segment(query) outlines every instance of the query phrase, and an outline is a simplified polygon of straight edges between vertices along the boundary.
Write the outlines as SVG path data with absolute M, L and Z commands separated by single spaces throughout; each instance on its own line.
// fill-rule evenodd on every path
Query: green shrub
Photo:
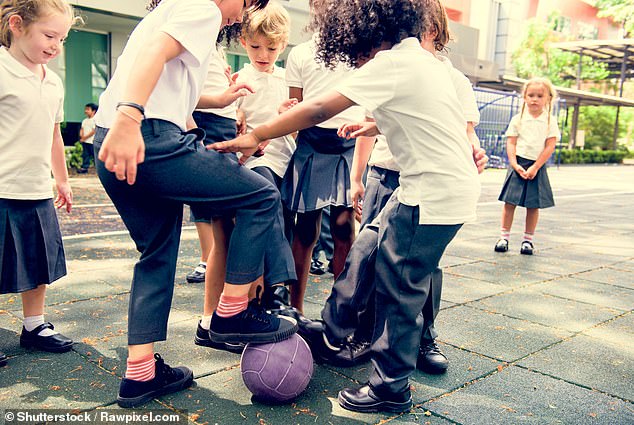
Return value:
M 65 149 L 65 152 L 67 168 L 70 169 L 74 168 L 76 169 L 81 167 L 82 163 L 82 156 L 83 148 L 80 142 L 76 142 L 73 147 Z
M 578 164 L 601 163 L 622 163 L 623 159 L 627 156 L 629 152 L 622 150 L 605 150 L 607 151 L 593 150 L 565 149 L 560 151 L 561 164 Z

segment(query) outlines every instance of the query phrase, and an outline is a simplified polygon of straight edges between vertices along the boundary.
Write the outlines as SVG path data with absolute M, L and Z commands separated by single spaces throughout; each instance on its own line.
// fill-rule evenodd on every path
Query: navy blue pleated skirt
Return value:
M 540 168 L 533 180 L 528 180 L 524 179 L 513 169 L 509 167 L 502 190 L 498 199 L 506 203 L 527 208 L 537 208 L 541 209 L 555 206 L 552 190 L 545 165 Z M 521 157 L 517 157 L 517 163 L 527 170 L 535 161 L 526 159 Z
M 49 284 L 66 275 L 65 257 L 60 229 L 52 199 L 40 200 L 24 200 L 0 199 L 0 293 L 18 293 L 33 289 L 42 284 Z
M 337 136 L 337 130 L 317 127 L 312 127 L 299 132 L 297 139 L 297 148 L 291 159 L 280 189 L 283 204 L 292 212 L 305 212 L 319 210 L 331 205 L 348 207 L 352 206 L 350 191 L 350 172 L 352 164 L 355 142 L 354 138 L 349 140 Z

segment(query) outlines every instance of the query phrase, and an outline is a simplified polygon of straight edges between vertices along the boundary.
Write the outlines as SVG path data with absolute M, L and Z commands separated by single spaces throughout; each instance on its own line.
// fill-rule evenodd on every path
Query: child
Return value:
M 194 374 L 187 367 L 170 368 L 154 350 L 154 342 L 166 339 L 168 317 L 171 304 L 184 202 L 205 213 L 236 214 L 236 224 L 229 248 L 224 289 L 210 329 L 211 337 L 217 342 L 273 342 L 290 337 L 298 328 L 294 321 L 271 316 L 256 303 L 248 303 L 249 286 L 262 274 L 264 245 L 283 237 L 279 195 L 273 185 L 225 156 L 202 149 L 203 130 L 186 131 L 188 119 L 195 108 L 225 107 L 244 94 L 247 85 L 235 85 L 219 95 L 200 96 L 220 28 L 241 20 L 244 7 L 263 8 L 268 0 L 178 0 L 163 0 L 141 21 L 130 36 L 111 81 L 101 97 L 94 143 L 99 177 L 127 227 L 141 254 L 133 275 L 128 320 L 128 354 L 126 375 L 121 384 L 117 400 L 121 407 L 133 407 L 160 395 L 184 389 L 192 384 Z M 280 258 L 291 253 L 280 252 Z
M 374 321 L 374 264 L 378 234 L 378 223 L 374 222 L 399 184 L 399 165 L 394 159 L 384 136 L 378 135 L 375 145 L 357 143 L 352 174 L 353 200 L 358 211 L 359 199 L 363 195 L 361 230 L 347 258 L 343 273 L 337 279 L 321 315 L 328 333 L 341 340 L 354 331 L 353 337 L 337 352 L 324 352 L 322 360 L 344 366 L 351 366 L 366 360 L 370 353 L 370 344 Z M 438 0 L 433 0 L 425 13 L 429 21 L 429 30 L 422 38 L 421 46 L 446 65 L 466 120 L 468 138 L 473 146 L 474 158 L 479 172 L 483 171 L 487 159 L 479 144 L 474 128 L 479 123 L 479 113 L 471 84 L 466 76 L 452 66 L 450 61 L 439 54 L 449 41 L 448 20 L 445 10 Z M 430 295 L 422 311 L 424 320 L 423 330 L 416 367 L 426 373 L 439 374 L 447 370 L 448 360 L 435 342 L 436 334 L 433 324 L 440 307 L 442 284 L 442 271 L 438 268 L 433 274 Z M 353 130 L 363 125 L 343 125 L 338 134 L 352 138 L 356 135 Z M 361 179 L 367 163 L 370 163 L 365 191 Z
M 545 165 L 554 151 L 557 140 L 561 137 L 556 120 L 552 115 L 552 107 L 556 97 L 556 92 L 551 82 L 545 78 L 533 78 L 526 83 L 523 89 L 523 105 L 520 113 L 512 118 L 507 131 L 507 152 L 509 163 L 509 169 L 499 199 L 504 202 L 500 237 L 493 249 L 497 252 L 507 252 L 510 233 L 516 206 L 521 206 L 527 209 L 524 235 L 519 252 L 525 255 L 533 255 L 533 238 L 539 215 L 539 209 L 554 206 L 554 200 Z
M 72 193 L 68 180 L 60 123 L 63 119 L 63 100 L 64 92 L 60 78 L 45 66 L 49 61 L 60 54 L 71 26 L 77 20 L 71 7 L 65 0 L 11 0 L 0 4 L 0 149 L 3 161 L 0 165 L 0 293 L 21 293 L 24 321 L 19 345 L 51 352 L 65 352 L 71 349 L 73 341 L 54 330 L 53 324 L 44 321 L 45 286 L 66 275 L 65 258 L 60 230 L 55 210 L 65 206 L 68 213 L 72 209 Z M 50 182 L 51 170 L 55 179 L 57 196 L 53 203 Z M 6 356 L 0 352 L 0 365 L 6 362 Z
M 340 60 L 359 69 L 334 90 L 297 106 L 280 117 L 231 142 L 220 143 L 210 147 L 221 151 L 238 149 L 249 155 L 264 140 L 314 125 L 357 103 L 372 113 L 400 167 L 400 186 L 382 212 L 376 261 L 377 313 L 372 350 L 374 369 L 367 384 L 357 389 L 347 389 L 339 392 L 339 403 L 346 409 L 363 412 L 384 411 L 403 412 L 412 406 L 408 378 L 416 367 L 417 349 L 421 335 L 420 313 L 427 300 L 431 278 L 446 247 L 464 222 L 475 218 L 476 203 L 480 190 L 476 169 L 473 165 L 472 150 L 467 139 L 464 118 L 451 80 L 444 65 L 420 46 L 418 36 L 426 31 L 425 11 L 430 7 L 430 0 L 323 0 L 324 12 L 312 17 L 320 35 L 316 41 L 318 57 L 330 68 Z M 375 136 L 377 132 L 365 132 L 364 136 Z M 425 78 L 420 78 L 420 69 L 425 69 Z
M 354 221 L 350 191 L 350 176 L 355 141 L 337 136 L 337 128 L 344 123 L 363 119 L 362 109 L 355 107 L 316 126 L 301 130 L 297 137 L 297 145 L 282 184 L 282 200 L 287 208 L 298 215 L 293 230 L 292 248 L 298 280 L 297 284 L 291 287 L 291 305 L 302 312 L 313 248 L 319 235 L 322 208 L 330 206 L 330 228 L 334 243 L 333 254 L 333 272 L 336 277 L 342 270 L 345 259 L 354 239 Z M 286 80 L 289 87 L 289 98 L 301 101 L 309 100 L 329 90 L 352 73 L 352 69 L 342 66 L 329 70 L 315 60 L 315 45 L 319 35 L 315 34 L 312 39 L 293 48 L 289 54 L 286 66 Z
M 93 103 L 89 103 L 85 105 L 84 113 L 86 117 L 81 123 L 80 136 L 80 140 L 82 147 L 82 166 L 76 171 L 79 173 L 86 173 L 94 156 L 93 147 L 93 142 L 96 126 L 94 121 L 94 117 L 99 107 Z

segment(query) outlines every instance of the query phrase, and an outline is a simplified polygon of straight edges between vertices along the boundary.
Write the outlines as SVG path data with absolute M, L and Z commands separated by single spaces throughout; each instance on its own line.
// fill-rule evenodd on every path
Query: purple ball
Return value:
M 299 335 L 295 334 L 293 336 L 281 342 L 265 344 L 247 344 L 243 352 L 240 363 L 243 380 L 246 386 L 257 399 L 276 403 L 289 401 L 295 398 L 305 390 L 311 378 L 313 370 L 313 359 L 309 346 Z

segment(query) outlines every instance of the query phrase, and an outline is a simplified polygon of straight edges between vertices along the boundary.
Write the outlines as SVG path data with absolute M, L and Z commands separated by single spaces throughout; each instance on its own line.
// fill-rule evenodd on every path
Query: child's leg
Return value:
M 539 208 L 527 208 L 526 215 L 524 240 L 532 241 L 532 238 L 535 232 L 539 217 Z
M 505 203 L 503 208 L 501 224 L 501 237 L 508 240 L 513 222 L 514 214 L 516 207 L 514 204 Z
M 291 286 L 291 305 L 303 313 L 303 303 L 308 277 L 313 249 L 318 237 L 319 233 L 321 217 L 321 210 L 317 210 L 303 213 L 297 213 L 297 220 L 294 229 L 293 236 L 292 249 L 297 277 L 297 283 Z
M 37 288 L 21 293 L 23 314 L 25 318 L 33 316 L 39 316 L 44 314 L 45 295 L 46 291 L 46 285 L 38 285 Z
M 346 258 L 354 240 L 354 214 L 352 208 L 336 206 L 331 206 L 331 233 L 334 243 L 334 247 L 332 260 L 333 264 L 332 270 L 335 278 L 342 272 Z
M 217 307 L 224 285 L 224 277 L 226 273 L 226 262 L 228 242 L 228 237 L 233 227 L 232 219 L 228 218 L 220 218 L 218 219 L 213 219 L 211 224 L 213 240 L 212 245 L 207 261 L 207 273 L 205 279 L 204 308 L 203 313 L 203 328 L 208 330 L 212 315 Z
M 207 260 L 211 251 L 213 243 L 212 227 L 211 223 L 205 222 L 196 222 L 195 224 L 198 235 L 200 245 L 201 253 L 201 262 L 207 262 Z

